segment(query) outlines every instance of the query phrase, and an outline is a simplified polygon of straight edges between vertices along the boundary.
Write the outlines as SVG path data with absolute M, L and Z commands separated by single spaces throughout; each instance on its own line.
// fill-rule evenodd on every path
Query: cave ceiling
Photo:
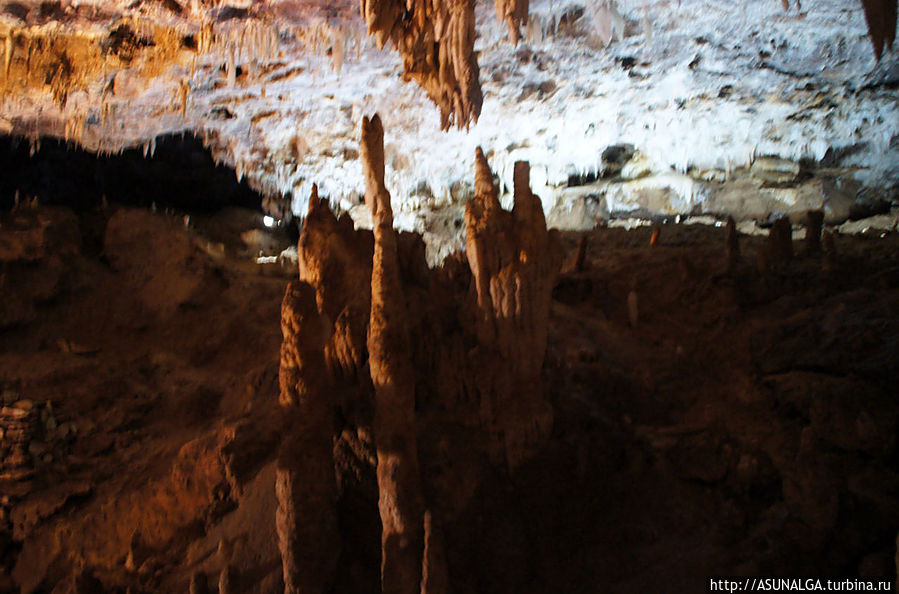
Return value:
M 899 104 L 896 100 L 899 62 L 894 50 L 896 0 L 790 2 L 710 0 L 495 0 L 318 2 L 288 1 L 208 3 L 197 0 L 108 1 L 72 0 L 4 0 L 0 5 L 0 132 L 32 140 L 52 135 L 103 153 L 140 145 L 151 155 L 158 135 L 185 132 L 200 136 L 216 158 L 267 195 L 292 196 L 294 212 L 303 212 L 313 183 L 338 209 L 352 210 L 365 192 L 357 136 L 362 117 L 379 112 L 384 123 L 387 184 L 393 195 L 398 226 L 428 231 L 423 213 L 455 202 L 468 193 L 476 146 L 483 146 L 506 190 L 510 188 L 514 161 L 530 160 L 533 184 L 547 210 L 562 199 L 567 181 L 602 174 L 604 153 L 611 145 L 634 148 L 645 171 L 664 178 L 682 203 L 668 207 L 689 210 L 704 194 L 686 171 L 729 172 L 766 155 L 793 161 L 820 162 L 838 151 L 856 183 L 888 188 L 899 186 Z

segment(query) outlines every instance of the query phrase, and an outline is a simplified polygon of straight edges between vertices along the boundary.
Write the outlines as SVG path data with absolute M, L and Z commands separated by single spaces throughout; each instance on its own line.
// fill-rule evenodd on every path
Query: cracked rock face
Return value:
M 38 147 L 41 136 L 53 135 L 105 153 L 139 145 L 150 155 L 160 134 L 190 131 L 253 186 L 271 196 L 292 196 L 294 213 L 304 213 L 313 183 L 338 210 L 351 211 L 358 224 L 371 225 L 369 213 L 357 207 L 366 187 L 355 136 L 364 113 L 381 112 L 385 127 L 385 179 L 398 227 L 423 233 L 433 263 L 462 245 L 463 204 L 474 190 L 465 164 L 477 145 L 483 147 L 500 179 L 500 202 L 511 204 L 515 161 L 531 163 L 531 182 L 551 225 L 579 228 L 618 214 L 733 214 L 738 218 L 763 218 L 814 209 L 847 210 L 830 202 L 856 201 L 862 192 L 876 192 L 889 201 L 899 183 L 896 86 L 899 64 L 893 51 L 895 1 L 879 0 L 851 3 L 820 0 L 785 9 L 776 2 L 746 4 L 704 0 L 620 2 L 589 0 L 526 1 L 364 2 L 219 4 L 171 0 L 131 4 L 113 1 L 40 3 L 27 1 L 0 4 L 0 132 L 27 137 Z M 630 160 L 609 169 L 605 153 L 617 146 L 633 147 Z M 785 167 L 756 176 L 759 156 L 785 162 Z

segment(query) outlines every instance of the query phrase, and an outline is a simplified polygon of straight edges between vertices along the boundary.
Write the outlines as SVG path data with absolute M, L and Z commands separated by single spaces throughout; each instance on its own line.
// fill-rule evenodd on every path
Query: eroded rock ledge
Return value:
M 381 527 L 381 580 L 383 592 L 431 592 L 442 592 L 447 579 L 441 538 L 458 538 L 451 528 L 487 474 L 511 472 L 531 457 L 549 437 L 553 414 L 541 381 L 552 289 L 561 264 L 561 251 L 555 232 L 548 232 L 538 198 L 529 190 L 527 162 L 516 165 L 515 208 L 510 212 L 501 209 L 486 158 L 477 150 L 477 190 L 466 211 L 468 262 L 457 254 L 438 269 L 428 269 L 421 236 L 394 231 L 389 195 L 383 181 L 383 129 L 379 118 L 363 119 L 362 148 L 367 184 L 366 201 L 372 211 L 375 231 L 355 230 L 347 214 L 338 219 L 314 193 L 300 243 L 300 280 L 288 287 L 282 318 L 281 404 L 309 408 L 322 423 L 292 423 L 288 442 L 322 441 L 321 428 L 332 426 L 320 414 L 331 398 L 346 424 L 334 452 L 356 451 L 355 460 L 336 457 L 338 483 L 345 483 L 359 466 L 376 466 Z M 279 479 L 279 532 L 285 518 L 296 518 L 295 532 L 309 535 L 327 526 L 319 519 L 333 516 L 335 510 L 319 497 L 325 513 L 299 514 L 299 501 L 281 495 L 285 481 L 298 485 L 312 483 L 324 461 L 292 465 L 300 475 Z M 297 574 L 296 552 L 282 544 L 285 578 L 288 585 L 306 579 Z M 296 359 L 305 326 L 313 337 L 331 336 Z M 334 385 L 331 391 L 310 391 L 307 386 L 322 385 L 324 373 Z M 278 532 L 282 543 L 306 540 Z M 320 333 L 319 320 L 328 320 L 328 333 Z M 318 535 L 324 543 L 333 542 L 336 534 Z M 302 517 L 315 519 L 303 527 Z

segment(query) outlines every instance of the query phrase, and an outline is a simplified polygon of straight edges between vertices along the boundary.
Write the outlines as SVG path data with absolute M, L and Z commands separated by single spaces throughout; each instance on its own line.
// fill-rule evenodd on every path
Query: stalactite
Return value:
M 427 0 L 409 0 L 409 6 L 402 0 L 362 0 L 361 10 L 370 34 L 375 36 L 379 48 L 390 40 L 402 56 L 405 77 L 416 81 L 440 109 L 442 129 L 447 129 L 452 125 L 466 128 L 479 117 L 483 98 L 479 80 L 479 71 L 474 52 L 474 0 L 435 1 Z
M 346 33 L 342 27 L 337 27 L 332 34 L 332 63 L 337 73 L 340 74 L 345 56 Z
M 494 0 L 497 17 L 500 21 L 506 23 L 509 33 L 509 38 L 513 45 L 517 45 L 521 36 L 520 29 L 523 26 L 527 27 L 529 4 L 528 0 Z
M 186 80 L 182 80 L 179 84 L 178 91 L 180 102 L 180 108 L 181 116 L 182 120 L 186 120 L 186 114 L 190 89 L 190 83 Z
M 889 49 L 893 45 L 896 35 L 897 11 L 897 0 L 862 0 L 867 24 L 875 55 L 879 61 L 885 47 Z
M 376 397 L 374 431 L 377 448 L 377 475 L 382 533 L 381 577 L 383 594 L 419 594 L 420 590 L 424 545 L 424 509 L 418 460 L 415 420 L 415 380 L 397 252 L 397 240 L 389 194 L 384 185 L 383 129 L 378 115 L 371 119 L 363 118 L 362 129 L 363 164 L 366 182 L 366 202 L 372 209 L 375 242 L 371 282 L 371 306 L 368 346 L 370 371 Z

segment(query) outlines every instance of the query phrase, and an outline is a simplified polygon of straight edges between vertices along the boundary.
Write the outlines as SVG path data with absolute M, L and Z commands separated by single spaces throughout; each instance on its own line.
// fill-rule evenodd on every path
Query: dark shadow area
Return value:
M 0 136 L 0 209 L 7 210 L 13 206 L 17 190 L 22 201 L 36 196 L 42 204 L 64 205 L 83 211 L 101 205 L 104 195 L 107 201 L 131 206 L 170 208 L 188 211 L 214 211 L 226 206 L 238 206 L 255 210 L 262 209 L 262 196 L 250 188 L 245 180 L 238 182 L 233 169 L 215 163 L 211 154 L 194 135 L 168 135 L 157 137 L 153 156 L 144 156 L 144 148 L 129 149 L 114 155 L 98 155 L 55 138 L 42 138 L 38 144 L 22 137 Z

